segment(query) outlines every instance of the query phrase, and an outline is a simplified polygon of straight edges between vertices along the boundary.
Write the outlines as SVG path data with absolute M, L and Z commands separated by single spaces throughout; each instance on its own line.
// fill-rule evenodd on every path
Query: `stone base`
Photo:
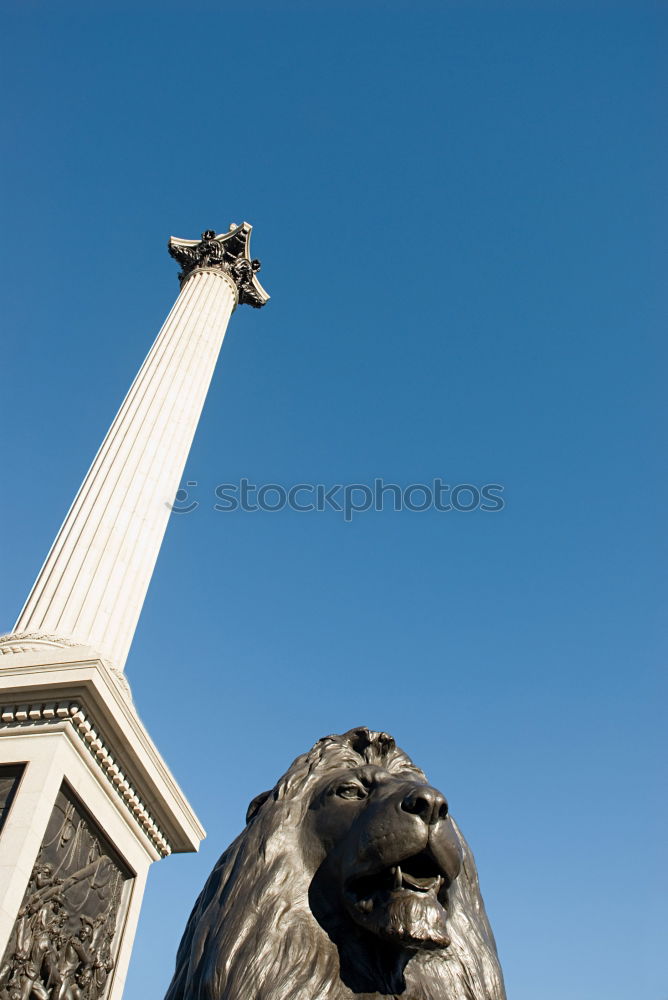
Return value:
M 138 718 L 124 683 L 87 648 L 76 647 L 25 651 L 4 655 L 0 669 L 0 776 L 8 789 L 16 765 L 24 765 L 0 829 L 0 958 L 0 990 L 21 980 L 24 989 L 36 963 L 42 962 L 56 976 L 80 977 L 76 984 L 82 996 L 117 1000 L 121 998 L 149 865 L 169 853 L 196 851 L 205 833 Z M 76 971 L 69 970 L 77 950 L 89 958 L 79 958 Z M 75 929 L 89 921 L 81 941 Z M 85 981 L 95 974 L 101 977 L 97 985 Z M 63 957 L 71 941 L 69 962 Z M 108 970 L 99 957 L 104 950 Z

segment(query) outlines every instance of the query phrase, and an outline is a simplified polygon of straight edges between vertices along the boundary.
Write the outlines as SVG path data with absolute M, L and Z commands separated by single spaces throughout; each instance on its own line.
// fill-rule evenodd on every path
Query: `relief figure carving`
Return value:
M 131 874 L 74 797 L 64 785 L 59 794 L 0 968 L 0 1000 L 103 1000 L 114 966 L 114 941 Z

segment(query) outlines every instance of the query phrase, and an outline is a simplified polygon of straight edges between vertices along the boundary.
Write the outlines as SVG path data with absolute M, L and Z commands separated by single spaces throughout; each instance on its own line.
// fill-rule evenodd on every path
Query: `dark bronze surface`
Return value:
M 472 854 L 449 813 L 445 798 L 388 735 L 361 728 L 320 740 L 308 753 L 298 758 L 273 789 L 255 798 L 249 807 L 246 828 L 220 858 L 196 903 L 178 951 L 176 971 L 165 1000 L 377 1000 L 394 997 L 403 1000 L 504 1000 L 505 994 L 493 936 L 486 917 Z
M 168 252 L 182 267 L 178 277 L 182 284 L 194 269 L 213 268 L 225 271 L 233 280 L 238 290 L 239 304 L 248 304 L 258 309 L 266 304 L 267 296 L 254 280 L 261 267 L 260 260 L 247 258 L 251 226 L 244 224 L 230 230 L 227 234 L 217 235 L 213 229 L 204 231 L 199 242 L 191 246 L 185 246 L 180 242 L 170 240 L 168 244 Z
M 92 820 L 67 787 L 63 786 L 59 794 L 11 936 L 0 969 L 0 1000 L 100 1000 L 104 997 L 114 964 L 114 938 L 125 908 L 124 884 L 132 877 Z

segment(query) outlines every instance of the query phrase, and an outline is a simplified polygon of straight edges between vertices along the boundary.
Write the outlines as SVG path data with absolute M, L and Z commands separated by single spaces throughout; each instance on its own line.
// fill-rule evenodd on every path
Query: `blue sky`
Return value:
M 191 904 L 214 860 L 241 827 L 246 804 L 321 735 L 360 724 L 387 729 L 442 788 L 475 853 L 512 1000 L 667 1000 L 662 924 L 666 890 L 656 831 L 667 822 L 659 783 L 665 689 L 657 668 L 665 643 L 658 612 L 665 594 L 662 437 L 666 251 L 665 6 L 646 3 L 376 3 L 220 3 L 60 6 L 3 4 L 5 327 L 3 355 L 4 456 L 1 625 L 9 629 L 102 436 L 179 289 L 165 241 L 248 219 L 271 302 L 262 312 L 241 308 L 233 318 L 184 477 L 196 482 L 197 511 L 172 517 L 127 667 L 139 713 L 209 832 L 198 856 L 173 857 L 151 869 L 125 1000 L 162 996 Z M 503 512 L 366 512 L 346 524 L 338 513 L 223 513 L 213 510 L 215 485 L 245 477 L 256 483 L 429 482 L 504 484 Z

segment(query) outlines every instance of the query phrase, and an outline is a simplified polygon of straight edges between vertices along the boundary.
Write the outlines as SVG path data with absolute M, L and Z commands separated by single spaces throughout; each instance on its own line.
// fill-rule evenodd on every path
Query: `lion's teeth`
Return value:
M 398 865 L 394 870 L 394 888 L 401 888 L 403 879 L 401 869 Z

